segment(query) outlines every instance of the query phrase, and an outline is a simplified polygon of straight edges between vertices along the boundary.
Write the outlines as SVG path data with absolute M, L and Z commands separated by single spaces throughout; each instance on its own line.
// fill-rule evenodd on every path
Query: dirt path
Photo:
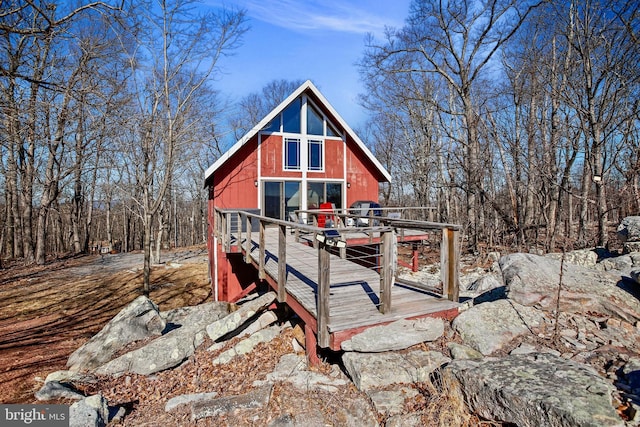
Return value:
M 142 293 L 142 253 L 94 255 L 55 261 L 43 267 L 14 267 L 0 271 L 0 403 L 17 403 L 36 402 L 33 393 L 38 390 L 47 374 L 64 368 L 68 355 L 85 342 L 126 305 Z M 162 254 L 164 263 L 152 268 L 152 282 L 150 298 L 163 310 L 202 303 L 210 296 L 205 247 L 194 247 Z

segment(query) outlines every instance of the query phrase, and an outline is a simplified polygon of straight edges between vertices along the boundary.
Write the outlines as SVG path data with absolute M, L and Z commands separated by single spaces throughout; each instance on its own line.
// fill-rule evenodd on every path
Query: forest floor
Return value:
M 42 382 L 50 372 L 64 369 L 69 355 L 96 333 L 126 305 L 142 294 L 142 253 L 91 255 L 55 260 L 43 266 L 27 266 L 13 265 L 0 271 L 0 403 L 22 403 L 35 402 L 34 393 L 42 386 Z M 204 302 L 209 297 L 211 290 L 208 280 L 205 246 L 163 252 L 163 264 L 153 267 L 150 297 L 163 311 Z

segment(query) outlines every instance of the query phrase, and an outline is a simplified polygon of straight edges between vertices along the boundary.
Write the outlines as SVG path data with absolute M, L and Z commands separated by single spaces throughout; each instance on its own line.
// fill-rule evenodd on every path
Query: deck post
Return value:
M 443 228 L 441 252 L 441 277 L 443 285 L 443 296 L 446 296 L 450 301 L 458 302 L 459 298 L 459 276 L 459 231 L 451 228 Z
M 247 215 L 246 216 L 246 229 L 245 252 L 245 263 L 250 264 L 251 262 L 251 258 L 250 254 L 251 250 L 252 242 L 251 236 L 252 232 L 252 224 L 251 217 Z
M 319 242 L 318 249 L 318 270 L 317 293 L 316 303 L 317 313 L 317 323 L 318 345 L 322 348 L 327 348 L 330 344 L 330 338 L 328 326 L 330 317 L 329 307 L 330 285 L 330 253 L 324 242 Z
M 287 268 L 286 261 L 286 244 L 287 226 L 281 223 L 279 226 L 278 253 L 278 283 L 277 296 L 278 302 L 282 303 L 286 301 L 286 272 Z
M 230 251 L 230 233 L 229 218 L 228 213 L 223 213 L 222 216 L 222 236 L 224 251 L 227 253 L 231 252 Z
M 236 223 L 237 225 L 237 231 L 236 236 L 237 240 L 236 243 L 237 249 L 241 254 L 242 244 L 242 212 L 239 211 L 236 213 L 237 217 Z
M 396 244 L 394 237 L 394 233 L 390 231 L 382 232 L 381 239 L 381 252 L 382 258 L 380 266 L 380 303 L 379 310 L 383 315 L 391 311 L 391 288 L 393 277 L 394 266 L 392 264 L 394 262 L 393 252 L 394 248 L 393 245 Z
M 265 264 L 265 253 L 266 255 L 265 249 L 266 245 L 265 240 L 265 221 L 261 219 L 259 222 L 259 266 L 258 277 L 262 280 L 266 279 Z

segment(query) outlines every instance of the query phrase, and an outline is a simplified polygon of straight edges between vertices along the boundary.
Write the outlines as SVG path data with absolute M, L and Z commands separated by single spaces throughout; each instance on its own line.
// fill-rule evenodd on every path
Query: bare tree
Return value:
M 136 170 L 136 185 L 140 191 L 138 202 L 143 228 L 144 272 L 144 292 L 148 294 L 152 251 L 152 229 L 154 218 L 160 221 L 159 230 L 164 227 L 164 221 L 160 213 L 174 177 L 177 159 L 187 142 L 183 138 L 192 124 L 190 120 L 191 112 L 198 107 L 193 103 L 199 91 L 206 87 L 209 78 L 215 70 L 220 57 L 238 46 L 241 37 L 244 32 L 244 13 L 224 11 L 217 13 L 197 14 L 191 2 L 173 1 L 160 1 L 142 5 L 137 11 L 140 20 L 135 35 L 140 49 L 149 58 L 132 57 L 131 62 L 134 72 L 133 90 L 136 95 L 138 119 L 131 154 Z M 159 262 L 158 252 L 154 261 Z

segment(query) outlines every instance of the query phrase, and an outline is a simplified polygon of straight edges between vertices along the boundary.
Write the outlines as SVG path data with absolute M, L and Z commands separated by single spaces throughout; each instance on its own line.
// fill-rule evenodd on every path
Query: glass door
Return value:
M 265 216 L 272 218 L 285 220 L 289 219 L 289 213 L 301 208 L 301 196 L 300 192 L 301 188 L 300 181 L 265 181 L 263 184 L 263 211 Z

